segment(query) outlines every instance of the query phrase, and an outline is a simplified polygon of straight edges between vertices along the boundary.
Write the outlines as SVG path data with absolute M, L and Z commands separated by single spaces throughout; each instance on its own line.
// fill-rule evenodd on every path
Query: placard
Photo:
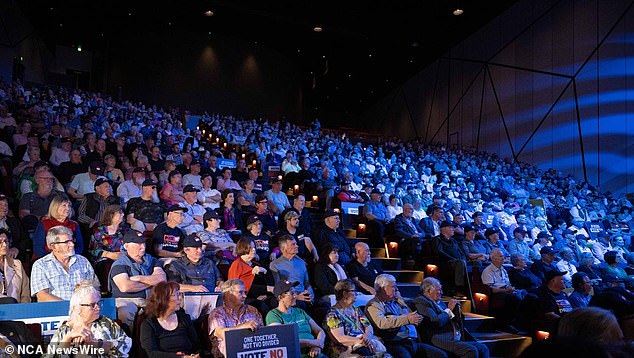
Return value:
M 206 314 L 218 306 L 217 305 L 221 293 L 215 292 L 185 292 L 184 295 L 184 300 L 183 307 L 185 311 L 190 317 L 192 321 L 198 319 L 202 315 Z
M 217 158 L 217 167 L 218 169 L 222 169 L 226 167 L 231 169 L 236 168 L 236 161 L 231 159 L 223 158 Z
M 252 331 L 248 329 L 232 330 L 225 332 L 226 344 L 226 357 L 249 358 L 293 358 L 300 357 L 299 337 L 296 324 L 287 324 L 285 325 L 264 326 Z

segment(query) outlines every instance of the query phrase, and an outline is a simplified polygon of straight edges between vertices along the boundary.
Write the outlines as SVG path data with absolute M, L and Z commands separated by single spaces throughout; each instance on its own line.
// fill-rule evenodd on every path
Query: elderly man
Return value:
M 491 300 L 491 308 L 503 329 L 515 333 L 517 331 L 511 324 L 519 306 L 520 301 L 525 297 L 527 291 L 517 290 L 512 286 L 507 272 L 503 265 L 505 257 L 500 250 L 495 249 L 490 252 L 491 264 L 484 269 L 481 275 L 483 284 L 487 285 L 491 290 L 492 295 Z
M 279 245 L 282 255 L 270 263 L 270 268 L 276 283 L 281 280 L 286 280 L 300 283 L 294 288 L 301 307 L 306 307 L 307 303 L 313 302 L 314 293 L 309 280 L 307 268 L 305 262 L 297 256 L 298 250 L 298 246 L 295 240 L 290 235 L 282 235 L 279 239 Z
M 104 172 L 105 164 L 99 161 L 95 161 L 90 164 L 88 172 L 75 175 L 67 191 L 70 196 L 76 200 L 82 200 L 86 194 L 94 192 L 94 186 L 95 182 L 99 176 L 103 176 Z
M 190 184 L 197 188 L 201 188 L 202 184 L 200 172 L 201 172 L 201 164 L 199 160 L 193 160 L 190 167 L 190 173 L 184 175 L 182 179 L 182 184 L 186 186 Z
M 453 299 L 450 300 L 446 303 L 441 300 L 442 296 L 442 287 L 439 281 L 433 277 L 429 277 L 424 279 L 421 285 L 421 295 L 414 300 L 415 307 L 417 312 L 428 320 L 421 328 L 420 332 L 424 342 L 429 342 L 434 346 L 459 357 L 473 357 L 477 358 L 481 357 L 488 358 L 489 354 L 488 348 L 484 345 L 474 341 L 466 341 L 465 332 L 463 326 L 461 309 L 458 301 Z
M 377 295 L 366 304 L 365 312 L 375 329 L 375 335 L 383 340 L 389 353 L 396 357 L 408 358 L 413 357 L 448 357 L 443 351 L 435 347 L 419 342 L 416 326 L 423 322 L 423 316 L 416 312 L 412 312 L 400 296 L 394 276 L 387 274 L 380 274 L 373 285 Z
M 430 210 L 430 216 L 429 216 L 420 220 L 420 226 L 424 233 L 425 239 L 430 239 L 433 237 L 440 235 L 440 224 L 444 219 L 444 211 L 442 207 L 438 206 L 432 206 Z
M 517 253 L 522 255 L 528 259 L 530 265 L 534 261 L 539 259 L 535 252 L 530 248 L 528 244 L 525 240 L 527 232 L 520 227 L 516 227 L 513 232 L 514 238 L 508 245 L 508 252 L 511 254 Z
M 568 247 L 566 247 L 561 250 L 561 258 L 556 264 L 557 269 L 560 271 L 565 271 L 568 273 L 563 276 L 565 284 L 568 288 L 572 287 L 572 277 L 577 271 L 577 269 L 573 262 L 573 257 L 572 250 Z
M 76 285 L 81 281 L 87 280 L 92 282 L 94 287 L 99 287 L 99 281 L 90 263 L 85 257 L 75 254 L 75 243 L 72 231 L 64 226 L 54 226 L 47 231 L 46 238 L 46 244 L 51 248 L 51 252 L 47 255 L 34 262 L 31 274 L 31 294 L 37 297 L 38 302 L 57 301 L 64 301 L 70 300 Z
M 401 256 L 410 256 L 419 257 L 422 249 L 422 240 L 424 233 L 416 221 L 413 217 L 414 209 L 412 204 L 403 204 L 403 213 L 397 215 L 394 219 L 394 228 L 396 236 L 400 238 L 400 248 L 402 253 L 407 254 Z
M 128 203 L 126 209 L 126 221 L 135 230 L 143 232 L 147 230 L 152 231 L 156 228 L 157 225 L 163 221 L 163 215 L 164 207 L 158 202 L 157 183 L 151 180 L 145 180 L 142 185 L 142 192 L 140 197 L 131 198 Z
M 291 206 L 287 196 L 282 190 L 282 180 L 278 177 L 277 177 L 271 181 L 271 189 L 267 190 L 264 194 L 269 202 L 269 208 L 275 215 L 279 214 L 286 209 L 290 208 Z
M 275 283 L 273 292 L 278 301 L 278 306 L 267 313 L 266 318 L 266 324 L 271 326 L 282 324 L 297 324 L 299 339 L 301 350 L 302 358 L 327 358 L 322 352 L 326 336 L 324 331 L 305 311 L 300 308 L 295 307 L 296 303 L 296 294 L 292 289 L 299 283 L 283 280 Z
M 172 205 L 167 210 L 167 220 L 157 226 L 153 232 L 153 243 L 156 255 L 161 258 L 171 258 L 183 256 L 182 255 L 181 247 L 186 235 L 179 226 L 183 221 L 185 213 L 189 210 L 178 205 Z M 166 259 L 166 263 L 170 261 Z
M 150 288 L 161 282 L 166 281 L 166 275 L 155 258 L 145 252 L 146 246 L 146 239 L 139 231 L 131 230 L 124 235 L 123 239 L 125 251 L 112 265 L 108 277 L 109 289 L 116 300 L 117 316 L 121 321 L 131 327 L 138 308 L 145 306 L 145 300 L 149 295 Z
M 385 225 L 388 221 L 387 209 L 381 200 L 382 194 L 378 189 L 373 189 L 370 195 L 370 201 L 364 206 L 363 215 L 368 221 L 368 235 L 371 242 L 377 247 L 382 247 L 384 243 L 383 238 L 384 237 Z
M 131 179 L 123 181 L 117 188 L 117 196 L 121 199 L 124 206 L 127 205 L 128 201 L 132 198 L 139 197 L 142 195 L 142 185 L 146 178 L 145 169 L 136 167 L 133 171 Z M 159 201 L 158 196 L 152 198 L 155 203 Z
M 90 263 L 87 259 L 80 255 L 75 254 L 74 240 L 73 235 L 71 230 L 62 226 L 56 226 L 49 229 L 46 238 L 47 245 L 51 248 L 51 252 L 45 256 L 35 261 L 32 267 L 31 278 L 31 294 L 36 296 L 39 303 L 40 302 L 70 300 L 76 284 L 85 280 L 91 281 L 95 287 L 99 287 L 99 282 Z
M 78 212 L 78 221 L 83 229 L 82 234 L 87 238 L 91 237 L 90 233 L 95 229 L 101 218 L 106 207 L 110 205 L 116 205 L 120 204 L 119 199 L 112 195 L 112 190 L 111 181 L 104 177 L 99 177 L 94 184 L 94 192 L 85 194 L 84 198 L 81 200 Z
M 455 287 L 453 287 L 454 293 L 457 296 L 464 297 L 466 292 L 466 255 L 457 242 L 453 237 L 454 229 L 453 224 L 447 221 L 443 221 L 440 225 L 440 235 L 433 238 L 433 242 L 432 244 L 438 254 L 441 263 L 445 264 L 445 267 L 449 267 L 453 272 Z
M 361 242 L 356 242 L 355 247 L 356 259 L 352 261 L 346 266 L 346 270 L 360 292 L 371 295 L 377 294 L 373 287 L 377 276 L 383 273 L 382 269 L 371 260 L 371 254 L 369 246 L 365 243 Z
M 538 329 L 542 329 L 547 331 L 552 332 L 560 318 L 567 313 L 572 311 L 573 307 L 568 300 L 564 291 L 565 285 L 563 277 L 567 272 L 561 272 L 557 270 L 554 270 L 545 272 L 544 283 L 536 292 L 538 299 L 538 310 L 537 315 L 538 325 Z
M 35 191 L 24 194 L 21 199 L 19 205 L 19 216 L 26 229 L 31 232 L 35 230 L 40 219 L 47 214 L 51 202 L 56 195 L 66 195 L 59 191 L 55 190 L 55 178 L 47 167 L 45 166 L 35 171 L 34 178 L 37 188 Z
M 486 248 L 482 242 L 484 240 L 476 240 L 476 236 L 478 232 L 477 227 L 472 225 L 467 225 L 464 229 L 465 237 L 462 243 L 462 248 L 468 260 L 467 263 L 471 265 L 477 265 L 479 266 L 489 261 L 489 255 Z
M 181 292 L 213 292 L 222 282 L 222 277 L 216 265 L 209 259 L 203 256 L 203 241 L 194 234 L 191 234 L 184 239 L 183 246 L 184 255 L 173 261 L 166 267 L 168 280 L 179 283 Z
M 325 248 L 329 244 L 338 248 L 339 258 L 339 264 L 343 266 L 347 265 L 352 259 L 352 253 L 349 244 L 347 243 L 345 234 L 339 226 L 340 222 L 340 218 L 338 213 L 331 209 L 328 209 L 324 215 L 324 226 L 320 232 L 319 241 L 321 249 Z
M 183 194 L 184 202 L 178 204 L 185 209 L 182 223 L 180 224 L 180 228 L 184 230 L 187 235 L 204 230 L 203 223 L 203 216 L 206 211 L 204 207 L 197 202 L 197 195 L 200 190 L 192 184 L 188 184 L 183 189 Z
M 225 334 L 228 330 L 243 329 L 249 329 L 253 331 L 264 324 L 261 316 L 257 309 L 245 303 L 247 292 L 242 281 L 237 279 L 232 279 L 225 282 L 221 286 L 221 290 L 223 298 L 223 302 L 222 306 L 214 308 L 209 315 L 209 333 L 212 346 L 212 353 L 213 357 L 222 358 L 226 357 L 226 351 Z

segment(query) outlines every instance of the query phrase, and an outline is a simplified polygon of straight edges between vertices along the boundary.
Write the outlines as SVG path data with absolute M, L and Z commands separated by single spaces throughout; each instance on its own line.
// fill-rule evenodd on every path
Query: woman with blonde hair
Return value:
M 72 206 L 71 202 L 66 195 L 58 195 L 54 197 L 49 206 L 48 214 L 41 219 L 37 226 L 33 236 L 33 250 L 34 258 L 38 258 L 47 254 L 52 251 L 46 244 L 45 239 L 49 229 L 56 226 L 64 226 L 71 230 L 76 241 L 75 248 L 75 252 L 80 255 L 83 251 L 83 237 L 79 225 L 76 221 L 69 219 L 72 215 Z
M 81 282 L 76 287 L 70 299 L 69 319 L 61 325 L 51 339 L 50 345 L 68 348 L 71 345 L 88 345 L 104 349 L 104 353 L 90 356 L 99 357 L 127 357 L 131 347 L 132 341 L 115 321 L 100 314 L 102 303 L 99 291 L 92 286 L 92 282 Z M 50 354 L 43 357 L 61 357 L 66 355 L 56 354 Z

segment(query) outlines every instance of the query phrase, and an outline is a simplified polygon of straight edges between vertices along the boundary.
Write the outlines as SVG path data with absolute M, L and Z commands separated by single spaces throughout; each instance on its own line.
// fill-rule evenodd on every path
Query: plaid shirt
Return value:
M 83 280 L 87 280 L 92 281 L 95 287 L 99 287 L 99 282 L 89 261 L 84 257 L 80 255 L 74 255 L 70 258 L 69 269 L 67 273 L 60 262 L 54 257 L 53 252 L 49 254 L 35 261 L 32 268 L 31 279 L 31 294 L 34 295 L 38 292 L 45 289 L 49 289 L 49 293 L 64 300 L 69 300 L 75 288 L 76 284 Z
M 263 326 L 263 321 L 259 312 L 252 306 L 244 304 L 236 310 L 232 310 L 223 305 L 212 310 L 209 316 L 209 335 L 211 336 L 212 348 L 212 353 L 214 357 L 225 357 L 226 351 L 225 341 L 213 335 L 214 330 L 219 327 L 222 328 L 229 328 L 237 326 L 251 320 L 255 320 L 259 326 Z

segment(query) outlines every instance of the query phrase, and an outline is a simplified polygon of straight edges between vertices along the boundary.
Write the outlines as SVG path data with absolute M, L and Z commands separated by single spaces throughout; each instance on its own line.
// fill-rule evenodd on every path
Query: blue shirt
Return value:
M 52 252 L 35 261 L 32 268 L 31 279 L 31 293 L 33 295 L 47 288 L 49 293 L 64 300 L 70 300 L 76 285 L 82 281 L 87 280 L 93 282 L 94 287 L 99 287 L 99 282 L 89 261 L 84 257 L 80 255 L 74 255 L 70 257 L 68 273 L 64 268 L 60 262 L 55 257 Z
M 386 221 L 388 217 L 387 210 L 386 206 L 381 202 L 373 202 L 371 201 L 366 204 L 365 208 L 366 212 L 368 212 L 375 216 L 377 219 Z
M 112 277 L 125 272 L 130 277 L 141 275 L 152 275 L 155 266 L 157 266 L 157 260 L 148 254 L 145 254 L 143 258 L 142 263 L 138 263 L 131 258 L 130 258 L 127 253 L 122 255 L 112 264 L 108 279 L 109 290 L 112 292 L 112 296 L 116 298 L 146 298 L 149 294 L 149 288 L 141 290 L 137 292 L 122 292 L 114 282 Z

